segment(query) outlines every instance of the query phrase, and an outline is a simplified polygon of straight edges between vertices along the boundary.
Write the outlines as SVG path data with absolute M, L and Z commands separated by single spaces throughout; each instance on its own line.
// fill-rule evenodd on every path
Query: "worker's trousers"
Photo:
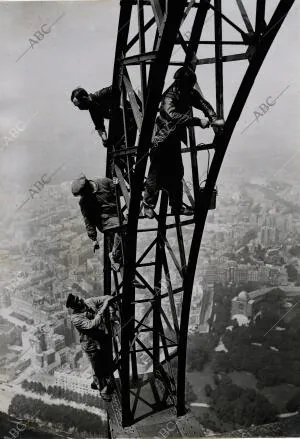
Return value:
M 170 157 L 168 164 L 159 160 L 159 157 L 152 159 L 145 186 L 144 199 L 144 204 L 148 207 L 155 208 L 158 198 L 160 190 L 167 190 L 169 197 L 169 205 L 175 210 L 180 210 L 182 205 L 183 191 L 183 185 L 182 181 L 184 173 L 183 165 L 181 160 L 172 161 L 172 157 Z
M 97 385 L 100 390 L 107 385 L 110 379 L 112 371 L 112 354 L 110 351 L 110 345 L 109 348 L 103 348 L 90 352 L 86 352 L 92 367 L 93 371 L 93 377 L 94 381 Z

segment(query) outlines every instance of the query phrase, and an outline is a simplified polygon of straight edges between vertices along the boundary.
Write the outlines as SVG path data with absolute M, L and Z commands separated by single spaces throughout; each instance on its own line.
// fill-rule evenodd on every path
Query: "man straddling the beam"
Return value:
M 88 236 L 92 241 L 94 252 L 99 248 L 99 242 L 97 238 L 97 229 L 103 233 L 108 233 L 113 239 L 113 245 L 112 250 L 109 255 L 113 271 L 119 271 L 123 265 L 122 250 L 122 241 L 117 229 L 120 225 L 116 200 L 115 189 L 115 185 L 119 181 L 115 178 L 112 180 L 108 178 L 97 178 L 93 180 L 88 180 L 86 176 L 82 174 L 78 178 L 73 181 L 71 189 L 72 193 L 75 197 L 80 197 L 79 204 L 86 228 Z
M 80 335 L 80 342 L 83 350 L 86 354 L 91 364 L 93 371 L 93 381 L 90 386 L 95 390 L 99 389 L 102 399 L 110 402 L 113 389 L 112 380 L 112 358 L 111 343 L 106 324 L 105 312 L 115 297 L 107 295 L 90 298 L 85 300 L 73 294 L 69 294 L 66 303 L 66 307 L 72 309 L 71 321 L 76 328 Z
M 202 128 L 207 128 L 211 125 L 218 125 L 217 116 L 211 105 L 208 103 L 194 87 L 196 83 L 196 75 L 193 70 L 188 67 L 181 67 L 174 75 L 175 80 L 164 94 L 161 102 L 159 114 L 156 121 L 150 154 L 151 160 L 150 168 L 146 182 L 143 202 L 144 206 L 144 215 L 149 218 L 154 218 L 154 211 L 158 198 L 159 190 L 163 189 L 167 191 L 169 195 L 169 201 L 172 214 L 187 215 L 193 215 L 193 210 L 183 204 L 183 185 L 182 181 L 184 174 L 184 169 L 181 151 L 181 141 L 187 144 L 187 137 L 186 128 L 189 126 L 199 126 Z M 202 119 L 192 116 L 192 107 L 200 109 L 208 119 Z

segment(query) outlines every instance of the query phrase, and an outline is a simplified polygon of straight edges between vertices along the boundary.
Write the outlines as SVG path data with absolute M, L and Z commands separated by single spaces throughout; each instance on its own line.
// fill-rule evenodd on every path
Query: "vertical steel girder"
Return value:
M 121 349 L 122 353 L 121 364 L 122 406 L 122 410 L 124 414 L 123 421 L 123 425 L 127 425 L 131 423 L 130 403 L 130 378 L 129 349 L 130 341 L 133 337 L 134 331 L 134 321 L 129 322 L 129 316 L 132 316 L 132 307 L 131 302 L 134 301 L 135 295 L 133 284 L 136 260 L 136 251 L 137 229 L 143 181 L 145 173 L 148 153 L 150 146 L 156 114 L 163 90 L 164 82 L 172 52 L 173 47 L 179 28 L 182 16 L 184 11 L 185 1 L 178 0 L 176 7 L 170 9 L 162 32 L 160 44 L 156 59 L 150 69 L 148 84 L 148 91 L 145 111 L 137 150 L 136 163 L 133 179 L 133 190 L 131 194 L 131 199 L 128 218 L 127 236 L 125 242 L 125 259 L 126 263 L 124 272 L 122 305 L 121 310 L 121 314 L 126 318 L 122 322 L 123 328 L 121 342 Z
M 221 15 L 222 9 L 222 0 L 215 0 L 215 8 L 218 13 L 215 13 L 215 66 L 216 88 L 216 98 L 217 106 L 216 110 L 218 118 L 223 119 L 224 117 L 223 89 L 223 67 L 222 58 L 223 52 L 222 54 L 223 49 L 222 44 L 222 19 Z
M 121 7 L 119 19 L 117 41 L 116 45 L 115 60 L 113 75 L 113 92 L 115 95 L 120 97 L 121 90 L 119 80 L 121 73 L 121 68 L 119 60 L 121 59 L 124 48 L 124 42 L 127 42 L 129 32 L 129 28 L 132 6 L 129 2 Z M 105 236 L 104 239 L 104 291 L 111 291 L 111 275 L 110 270 L 111 270 L 109 257 L 108 256 L 110 249 L 109 237 Z M 109 153 L 107 157 L 106 170 L 106 176 L 111 177 L 111 165 L 112 155 Z M 110 128 L 110 132 L 113 132 L 114 128 L 114 120 L 113 118 Z M 115 112 L 116 108 L 112 108 L 112 112 Z
M 222 12 L 226 1 L 218 0 L 191 0 L 122 0 L 119 22 L 113 78 L 113 91 L 119 102 L 130 101 L 139 132 L 138 146 L 128 144 L 128 115 L 124 114 L 125 149 L 108 150 L 107 165 L 107 176 L 111 176 L 111 168 L 121 183 L 118 194 L 123 196 L 123 208 L 118 198 L 120 217 L 127 208 L 128 220 L 123 239 L 125 265 L 123 279 L 119 282 L 118 276 L 114 274 L 115 290 L 112 290 L 107 240 L 105 246 L 105 293 L 121 294 L 121 331 L 113 342 L 115 348 L 117 368 L 119 372 L 120 403 L 123 427 L 131 425 L 136 421 L 134 415 L 140 401 L 154 411 L 165 405 L 172 393 L 171 403 L 177 406 L 177 416 L 186 413 L 185 402 L 186 353 L 189 317 L 194 279 L 201 242 L 210 202 L 220 169 L 232 134 L 262 63 L 294 0 L 281 0 L 267 25 L 265 21 L 266 0 L 257 0 L 254 26 L 250 21 L 243 0 L 235 0 L 241 13 L 246 30 L 242 29 Z M 169 66 L 187 64 L 196 69 L 198 65 L 215 63 L 216 109 L 218 117 L 226 119 L 223 134 L 216 135 L 212 144 L 197 147 L 194 129 L 189 127 L 189 147 L 181 151 L 190 153 L 194 196 L 187 190 L 188 199 L 195 208 L 194 220 L 181 221 L 178 216 L 173 223 L 166 225 L 168 198 L 166 194 L 162 194 L 159 213 L 156 217 L 157 225 L 153 227 L 139 228 L 142 191 L 155 120 L 163 91 L 165 79 Z M 223 90 L 223 63 L 239 59 L 249 60 L 249 65 L 227 117 L 224 113 Z M 159 391 L 151 378 L 144 380 L 144 385 L 150 384 L 156 403 L 151 403 L 142 396 L 142 384 L 136 392 L 132 391 L 132 378 L 138 379 L 137 356 L 143 351 L 152 361 L 154 378 L 159 375 L 165 391 Z M 205 43 L 214 46 L 215 58 L 198 59 L 198 50 L 202 41 L 202 34 L 209 9 L 214 12 L 214 40 Z M 198 151 L 214 148 L 214 153 L 203 193 L 199 190 Z M 156 235 L 141 256 L 137 259 L 137 237 L 147 231 Z M 242 36 L 243 42 L 223 41 L 222 22 L 226 22 Z M 185 19 L 194 8 L 197 8 L 188 42 L 181 36 L 180 29 Z M 131 82 L 129 71 L 131 65 L 139 65 L 141 95 L 139 99 Z M 136 276 L 152 295 L 152 299 L 136 299 L 133 282 Z M 194 223 L 194 229 L 189 254 L 185 254 L 182 226 Z M 167 253 L 182 279 L 182 287 L 172 286 Z M 230 44 L 234 47 L 246 46 L 246 52 L 223 57 L 223 44 Z M 156 36 L 154 40 L 154 52 L 146 53 L 147 31 L 156 25 Z M 127 184 L 119 168 L 110 162 L 118 157 L 124 157 L 127 162 Z M 137 14 L 138 32 L 128 43 L 129 30 L 135 4 Z M 186 56 L 182 62 L 172 60 L 173 47 L 179 43 Z M 178 259 L 175 250 L 168 240 L 167 231 L 172 228 L 176 229 Z M 139 272 L 139 267 L 152 267 L 153 281 L 148 281 Z M 170 302 L 172 321 L 166 316 L 161 301 L 167 298 Z M 150 307 L 137 319 L 136 306 L 145 302 Z M 171 358 L 178 358 L 177 380 L 173 377 Z M 116 125 L 115 107 L 109 129 L 109 141 Z M 151 8 L 153 16 L 145 25 L 144 7 Z M 175 301 L 177 294 L 182 294 L 181 307 L 177 313 Z M 155 261 L 144 262 L 145 258 L 155 249 Z M 148 333 L 151 340 L 150 347 L 139 335 Z M 163 273 L 167 281 L 167 294 L 162 289 Z M 138 44 L 138 53 L 129 57 L 128 53 Z M 129 168 L 130 157 L 135 157 L 135 167 Z M 152 329 L 147 322 L 152 313 Z M 166 336 L 164 327 L 171 331 Z M 149 74 L 146 66 L 150 66 Z M 163 351 L 164 359 L 160 359 Z

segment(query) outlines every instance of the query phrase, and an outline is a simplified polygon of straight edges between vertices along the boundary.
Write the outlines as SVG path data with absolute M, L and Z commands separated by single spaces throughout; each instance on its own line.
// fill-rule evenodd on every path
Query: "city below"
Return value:
M 96 391 L 91 389 L 92 370 L 80 347 L 78 334 L 73 327 L 65 304 L 67 295 L 72 292 L 84 298 L 103 295 L 103 248 L 95 254 L 86 233 L 78 207 L 70 195 L 70 183 L 46 186 L 38 200 L 32 200 L 9 219 L 3 221 L 1 231 L 2 243 L 0 254 L 2 268 L 0 306 L 0 411 L 15 415 L 14 407 L 22 397 L 38 399 L 40 403 L 58 407 L 62 404 L 100 417 L 104 426 L 106 418 L 105 408 Z M 213 386 L 211 379 L 217 376 L 221 379 L 227 367 L 234 385 L 244 385 L 239 373 L 249 373 L 255 381 L 258 373 L 238 367 L 234 370 L 224 365 L 225 356 L 230 356 L 235 331 L 248 331 L 253 339 L 249 345 L 257 348 L 264 344 L 256 341 L 254 335 L 265 315 L 267 322 L 273 310 L 280 322 L 266 329 L 271 340 L 274 336 L 274 343 L 267 348 L 275 356 L 280 353 L 276 341 L 277 337 L 290 328 L 298 311 L 296 306 L 300 298 L 300 208 L 299 199 L 300 187 L 281 182 L 262 184 L 229 182 L 217 197 L 217 210 L 210 211 L 206 225 L 195 280 L 190 318 L 189 335 L 191 342 L 188 361 L 188 379 L 193 397 L 189 401 L 191 409 L 208 432 L 229 431 L 243 424 L 238 422 L 232 425 L 220 424 L 220 415 L 211 417 L 205 412 L 214 405 L 206 385 Z M 198 356 L 192 349 L 196 342 L 212 343 L 210 350 L 206 346 L 207 359 L 194 359 Z M 270 403 L 277 407 L 277 417 L 288 412 L 275 395 L 267 397 L 267 390 L 265 395 Z M 294 382 L 286 381 L 285 386 L 290 386 L 291 392 L 285 391 L 286 403 L 300 391 L 294 378 Z M 141 355 L 138 359 L 140 373 L 149 371 L 148 360 Z M 183 228 L 186 249 L 190 247 L 191 231 L 188 225 Z M 138 242 L 138 249 L 143 249 L 151 238 L 150 233 Z M 176 269 L 169 274 L 172 285 L 176 289 Z M 176 233 L 170 229 L 168 237 L 171 246 Z M 148 297 L 144 290 L 136 290 L 140 299 Z M 163 310 L 171 321 L 171 312 L 166 303 Z M 176 306 L 181 307 L 181 295 L 177 295 Z M 147 280 L 147 267 L 143 267 L 141 273 Z M 140 313 L 144 312 L 144 305 L 140 305 Z M 148 224 L 152 220 L 141 220 Z M 270 382 L 263 385 L 266 390 Z

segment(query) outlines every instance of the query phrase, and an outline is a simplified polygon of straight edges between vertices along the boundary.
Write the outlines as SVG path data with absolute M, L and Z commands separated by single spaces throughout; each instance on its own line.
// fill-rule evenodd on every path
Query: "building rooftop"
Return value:
M 246 291 L 242 291 L 238 294 L 238 298 L 239 300 L 248 301 L 249 297 L 248 293 Z

